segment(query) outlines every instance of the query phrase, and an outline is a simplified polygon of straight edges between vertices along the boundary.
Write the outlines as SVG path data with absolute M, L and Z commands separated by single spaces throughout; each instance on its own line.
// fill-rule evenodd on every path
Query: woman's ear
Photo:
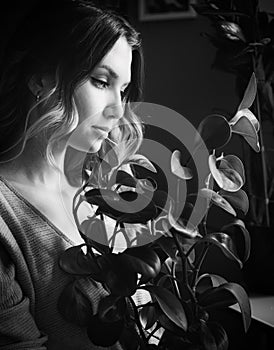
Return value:
M 43 96 L 52 86 L 52 78 L 51 80 L 48 76 L 34 75 L 29 79 L 28 84 L 28 86 L 31 93 L 37 98 Z

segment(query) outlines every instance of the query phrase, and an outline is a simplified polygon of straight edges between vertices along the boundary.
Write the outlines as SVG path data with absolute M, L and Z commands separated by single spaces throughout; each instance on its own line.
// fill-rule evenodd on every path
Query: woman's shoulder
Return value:
M 25 233 L 24 225 L 22 225 L 21 216 L 24 220 L 28 220 L 23 203 L 16 197 L 12 190 L 11 190 L 1 175 L 0 177 L 0 245 L 3 245 L 12 249 L 18 250 L 18 244 L 21 238 Z
M 67 241 L 45 217 L 28 201 L 7 181 L 0 176 L 0 241 L 4 238 L 14 242 L 15 241 L 21 248 L 21 250 L 30 249 L 35 250 L 43 248 L 46 251 L 54 246 L 62 249 L 71 245 L 71 242 Z
M 21 217 L 25 217 L 26 215 L 26 208 L 25 204 L 16 192 L 16 191 L 7 180 L 3 178 L 4 177 L 0 175 L 0 217 L 6 221 L 8 222 L 11 221 L 17 220 Z
M 8 218 L 13 219 L 11 218 L 15 215 L 15 211 L 14 208 L 19 207 L 20 207 L 20 201 L 18 200 L 1 175 L 0 176 L 0 217 L 1 221 L 9 221 Z
M 7 183 L 3 176 L 0 173 L 0 202 L 5 201 L 6 196 L 9 194 L 10 190 L 7 185 Z

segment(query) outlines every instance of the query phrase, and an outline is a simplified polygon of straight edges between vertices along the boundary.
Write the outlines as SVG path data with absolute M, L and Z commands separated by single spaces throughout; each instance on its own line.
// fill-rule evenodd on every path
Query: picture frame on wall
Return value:
M 142 21 L 165 20 L 177 19 L 192 18 L 196 17 L 196 13 L 190 4 L 195 4 L 197 0 L 139 0 L 139 20 Z

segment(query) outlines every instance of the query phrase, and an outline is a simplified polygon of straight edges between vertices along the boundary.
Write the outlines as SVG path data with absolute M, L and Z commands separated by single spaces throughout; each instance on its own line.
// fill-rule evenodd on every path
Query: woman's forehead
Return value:
M 121 80 L 125 83 L 129 83 L 131 78 L 131 72 L 132 52 L 132 48 L 124 37 L 120 37 L 116 42 L 108 53 L 104 57 L 101 61 L 96 68 L 106 70 L 113 78 Z

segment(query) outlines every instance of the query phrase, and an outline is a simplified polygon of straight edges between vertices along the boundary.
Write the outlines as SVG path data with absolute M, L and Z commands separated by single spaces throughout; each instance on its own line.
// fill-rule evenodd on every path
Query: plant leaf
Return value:
M 202 275 L 200 275 L 195 284 L 196 292 L 200 294 L 204 292 L 206 290 L 213 287 L 217 287 L 227 282 L 222 276 L 217 275 L 213 274 L 206 273 Z
M 236 192 L 229 192 L 222 190 L 219 191 L 219 194 L 229 202 L 235 209 L 239 209 L 240 210 L 246 215 L 248 211 L 249 207 L 249 200 L 247 195 L 245 191 L 241 189 Z
M 228 191 L 234 192 L 239 190 L 243 185 L 244 184 L 244 180 L 241 176 L 238 171 L 235 170 L 232 164 L 230 164 L 229 160 L 224 158 L 221 159 L 217 168 L 216 162 L 216 158 L 214 155 L 210 155 L 209 158 L 208 163 L 209 161 L 209 167 L 212 175 L 215 180 L 220 188 L 225 190 Z M 240 165 L 240 159 L 235 156 L 238 160 Z
M 126 306 L 125 298 L 121 298 L 120 296 L 112 295 L 108 295 L 101 299 L 100 299 L 98 307 L 98 315 L 101 320 L 107 322 L 115 322 L 122 319 L 124 314 L 125 314 Z
M 256 128 L 258 128 L 257 123 L 253 118 L 251 120 L 250 113 L 253 113 L 247 109 L 243 110 L 238 111 L 234 118 L 229 122 L 231 126 L 232 130 L 232 132 L 241 135 L 248 143 L 252 148 L 254 151 L 258 152 L 260 151 L 260 147 L 258 134 Z
M 229 39 L 237 41 L 239 40 L 243 42 L 246 42 L 246 40 L 243 34 L 242 30 L 239 25 L 233 22 L 225 21 L 221 21 L 217 24 L 219 24 L 224 36 Z
M 201 322 L 201 324 L 199 332 L 199 336 L 201 340 L 202 345 L 204 350 L 218 350 L 216 344 L 215 339 L 211 331 L 205 322 Z
M 214 336 L 217 347 L 218 350 L 228 350 L 228 347 L 229 343 L 227 334 L 223 327 L 218 323 L 216 322 L 208 322 L 207 325 L 213 335 Z
M 236 130 L 236 127 L 234 127 L 239 121 L 241 118 L 245 118 L 248 119 L 253 126 L 256 132 L 258 132 L 260 128 L 260 125 L 258 120 L 254 114 L 248 109 L 247 108 L 245 109 L 238 110 L 234 117 L 229 121 L 229 123 L 232 127 L 232 132 L 235 128 Z M 245 132 L 245 130 L 241 130 L 243 131 L 244 134 Z M 239 126 L 238 127 L 239 129 Z M 247 130 L 248 132 L 248 129 Z
M 107 189 L 94 188 L 86 192 L 85 195 L 86 200 L 88 203 L 100 206 L 103 202 L 104 205 L 106 201 L 113 202 L 119 202 L 120 198 L 118 193 L 114 191 Z
M 180 219 L 179 219 L 176 221 L 172 213 L 172 206 L 170 202 L 170 205 L 168 215 L 168 221 L 172 228 L 182 235 L 188 238 L 202 237 L 197 229 L 197 227 L 193 226 L 189 221 L 186 226 L 183 221 Z
M 220 169 L 230 168 L 236 171 L 240 176 L 242 179 L 244 185 L 245 181 L 245 173 L 244 166 L 240 158 L 234 155 L 225 155 L 220 161 L 220 165 L 219 169 Z
M 176 243 L 172 237 L 165 237 L 161 236 L 157 241 L 157 244 L 161 249 L 172 261 L 177 262 L 178 262 L 178 257 L 177 252 L 178 254 L 178 249 Z M 186 253 L 191 246 L 199 239 L 198 237 L 192 238 L 185 237 L 181 235 L 178 235 L 177 238 L 178 242 L 180 245 L 183 251 Z M 194 253 L 194 251 L 192 255 L 193 257 Z
M 255 73 L 253 72 L 249 81 L 248 85 L 246 89 L 242 100 L 238 108 L 238 111 L 241 110 L 250 108 L 254 101 L 256 96 L 257 90 L 257 84 L 256 80 Z
M 200 304 L 206 308 L 226 306 L 232 305 L 238 302 L 242 315 L 243 323 L 245 331 L 247 331 L 250 325 L 251 319 L 251 311 L 250 302 L 247 294 L 243 287 L 238 284 L 234 283 L 225 283 L 218 287 L 215 287 L 207 290 L 198 297 Z
M 138 179 L 136 185 L 136 191 L 142 193 L 145 191 L 155 192 L 153 191 L 157 190 L 157 184 L 155 180 L 151 178 L 147 178 L 145 179 Z
M 109 243 L 106 227 L 104 221 L 98 218 L 94 217 L 95 218 L 90 218 L 85 220 L 80 224 L 80 228 L 81 234 L 88 244 L 89 243 L 95 247 L 96 243 L 100 244 L 100 248 L 98 245 L 97 248 L 102 249 L 107 252 Z M 101 246 L 102 244 L 104 247 Z
M 177 297 L 168 290 L 162 287 L 153 285 L 147 285 L 142 288 L 150 292 L 154 296 L 163 312 L 165 313 L 167 317 L 179 327 L 185 331 L 187 330 L 188 324 L 185 312 L 183 307 L 181 303 Z
M 148 160 L 148 158 L 143 155 L 139 154 L 135 154 L 131 156 L 130 156 L 127 161 L 128 164 L 136 164 L 147 169 L 148 170 L 154 173 L 157 173 L 157 171 L 153 164 Z
M 236 216 L 236 212 L 235 211 L 228 201 L 225 199 L 219 194 L 212 190 L 205 188 L 201 189 L 200 188 L 199 195 L 209 200 L 214 204 L 219 207 L 231 214 L 231 215 Z
M 178 177 L 185 180 L 191 179 L 193 176 L 191 171 L 189 168 L 185 167 L 182 166 L 180 160 L 180 151 L 176 150 L 172 153 L 171 160 L 171 172 Z
M 124 320 L 122 319 L 115 322 L 105 322 L 100 319 L 97 313 L 90 318 L 89 323 L 87 329 L 87 334 L 92 343 L 98 346 L 109 348 L 116 343 L 119 339 L 124 329 Z
M 165 237 L 161 236 L 157 241 L 157 243 L 159 246 L 167 256 L 171 258 L 174 262 L 177 261 L 177 248 L 176 243 L 175 243 L 173 238 L 171 237 Z
M 140 247 L 133 247 L 127 249 L 122 253 L 125 259 L 125 263 L 134 271 L 142 274 L 142 279 L 141 277 L 140 283 L 146 283 L 152 278 L 156 277 L 159 273 L 161 268 L 161 262 L 157 254 L 153 249 L 149 247 L 142 246 Z
M 96 188 L 89 191 L 85 193 L 86 200 L 91 204 L 98 205 L 97 213 L 101 213 L 106 215 L 120 222 L 131 223 L 145 223 L 150 220 L 157 216 L 157 209 L 151 199 L 149 203 L 148 197 L 135 191 L 126 191 L 118 193 L 114 191 L 105 189 L 100 189 Z M 149 197 L 150 196 L 151 192 L 149 192 Z M 154 194 L 153 198 L 157 195 Z
M 149 221 L 157 216 L 157 211 L 156 207 L 152 206 L 146 210 L 143 210 L 139 212 L 135 213 L 130 213 L 124 214 L 118 217 L 116 217 L 117 222 L 119 223 L 138 224 L 145 224 Z
M 213 244 L 221 249 L 225 256 L 226 256 L 231 260 L 237 262 L 241 269 L 243 265 L 242 262 L 238 256 L 236 248 L 234 243 L 232 239 L 228 234 L 221 232 L 213 232 L 215 233 L 210 233 L 206 235 L 203 239 L 198 242 L 198 244 L 205 242 L 207 242 L 211 244 Z
M 239 219 L 237 219 L 233 221 L 233 222 L 222 227 L 221 230 L 226 233 L 233 237 L 233 241 L 235 242 L 237 249 L 238 252 L 240 253 L 241 261 L 246 262 L 248 259 L 250 255 L 251 243 L 250 235 L 248 231 L 245 226 L 244 222 Z
M 208 159 L 208 163 L 209 165 L 210 171 L 214 179 L 220 188 L 224 187 L 223 186 L 223 180 L 222 175 L 218 169 L 217 170 L 216 159 L 215 155 L 211 154 Z
M 151 328 L 157 321 L 157 314 L 155 311 L 155 307 L 149 303 L 149 305 L 144 305 L 139 313 L 141 323 L 144 328 L 145 329 L 147 330 Z
M 81 290 L 78 285 L 77 280 L 66 285 L 59 297 L 57 306 L 58 310 L 61 314 L 67 321 L 75 323 L 80 326 L 86 326 L 93 312 L 92 307 L 91 301 L 87 297 Z
M 132 175 L 127 172 L 123 170 L 118 170 L 113 172 L 108 184 L 110 187 L 114 185 L 114 184 L 119 185 L 136 188 L 136 185 L 137 181 L 136 180 Z
M 209 150 L 217 149 L 226 145 L 229 141 L 231 137 L 231 129 L 230 125 L 226 119 L 223 115 L 214 114 L 208 116 L 202 120 L 198 127 L 198 131 L 201 137 Z M 198 143 L 200 138 L 196 136 L 195 142 Z
M 59 261 L 59 265 L 61 269 L 67 273 L 74 275 L 80 275 L 87 276 L 91 275 L 95 276 L 100 275 L 100 271 L 97 265 L 92 256 L 88 255 L 85 255 L 81 248 L 84 244 L 75 246 L 69 248 L 60 255 Z
M 105 269 L 105 283 L 109 289 L 112 294 L 119 296 L 129 296 L 134 294 L 136 290 L 137 286 L 137 273 L 129 266 L 125 262 L 125 257 L 121 254 L 114 254 L 110 253 L 112 254 L 107 254 L 103 256 L 106 260 L 108 264 Z

